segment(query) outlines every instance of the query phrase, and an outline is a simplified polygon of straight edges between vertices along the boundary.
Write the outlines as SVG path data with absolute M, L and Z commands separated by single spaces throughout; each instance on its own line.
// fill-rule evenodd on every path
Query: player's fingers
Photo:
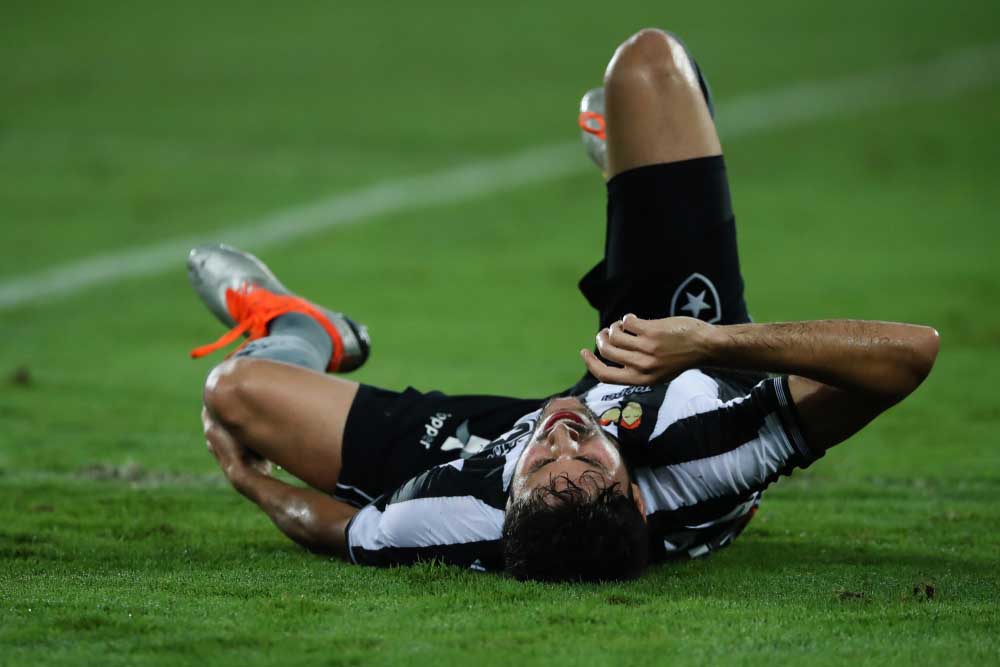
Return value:
M 643 381 L 634 369 L 622 368 L 614 368 L 607 365 L 600 360 L 590 350 L 582 349 L 581 354 L 585 364 L 592 375 L 600 381 L 615 384 L 641 384 Z
M 616 347 L 627 350 L 639 351 L 643 351 L 642 342 L 635 335 L 626 332 L 623 328 L 622 322 L 618 321 L 613 323 L 607 328 L 601 331 L 606 332 L 606 337 L 609 342 Z
M 621 322 L 623 330 L 636 336 L 640 336 L 648 332 L 650 323 L 648 320 L 644 320 L 631 313 L 630 313 L 623 316 Z
M 647 354 L 653 354 L 656 349 L 656 344 L 655 329 L 651 327 L 652 322 L 649 320 L 644 320 L 632 314 L 627 314 L 622 319 L 620 325 L 623 338 L 627 338 L 628 344 L 628 348 Z
M 647 356 L 637 351 L 625 349 L 618 345 L 618 341 L 626 337 L 631 337 L 630 335 L 619 332 L 616 340 L 612 342 L 609 330 L 602 330 L 596 338 L 598 350 L 604 358 L 616 363 L 636 368 L 642 370 L 647 365 L 648 361 Z

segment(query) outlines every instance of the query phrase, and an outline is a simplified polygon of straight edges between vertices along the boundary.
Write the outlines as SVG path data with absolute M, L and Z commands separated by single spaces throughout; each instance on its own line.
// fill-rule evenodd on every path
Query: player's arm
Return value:
M 814 447 L 824 449 L 841 442 L 916 389 L 931 370 L 939 349 L 939 336 L 933 328 L 908 324 L 845 320 L 716 326 L 691 318 L 678 317 L 649 321 L 626 315 L 623 321 L 598 334 L 598 348 L 604 358 L 622 365 L 622 369 L 610 367 L 586 350 L 583 355 L 590 371 L 603 381 L 627 384 L 645 384 L 669 378 L 689 368 L 714 367 L 785 373 L 789 375 L 789 388 L 808 442 Z
M 228 479 L 237 491 L 256 504 L 286 536 L 311 551 L 347 557 L 346 527 L 358 510 L 325 494 L 309 488 L 296 487 L 275 479 L 261 469 L 260 459 L 239 443 L 221 427 L 208 421 L 206 425 L 207 444 Z
M 312 489 L 293 486 L 252 470 L 248 475 L 233 481 L 234 487 L 243 495 L 258 505 L 279 529 L 291 539 L 311 551 L 335 555 L 343 558 L 347 557 L 345 533 L 348 524 L 358 510 L 351 506 Z

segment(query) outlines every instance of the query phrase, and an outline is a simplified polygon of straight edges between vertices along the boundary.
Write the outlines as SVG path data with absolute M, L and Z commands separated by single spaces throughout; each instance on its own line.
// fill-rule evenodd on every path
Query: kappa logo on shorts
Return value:
M 420 445 L 427 449 L 431 448 L 444 425 L 446 421 L 452 417 L 451 413 L 439 412 L 430 416 L 427 423 L 424 426 L 424 433 L 420 440 Z
M 493 441 L 470 433 L 469 426 L 469 420 L 467 419 L 457 428 L 454 436 L 449 436 L 441 446 L 441 451 L 461 450 L 461 458 L 468 458 L 482 451 L 488 445 Z
M 711 323 L 716 323 L 722 319 L 721 302 L 717 291 L 711 280 L 699 273 L 693 273 L 676 290 L 671 301 L 670 316 L 690 316 Z

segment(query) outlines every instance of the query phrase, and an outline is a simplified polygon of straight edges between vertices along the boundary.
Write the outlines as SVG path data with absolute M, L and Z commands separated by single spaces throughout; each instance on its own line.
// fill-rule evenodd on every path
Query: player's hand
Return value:
M 691 317 L 673 317 L 656 320 L 644 320 L 630 314 L 597 334 L 597 348 L 603 358 L 623 367 L 619 368 L 607 364 L 588 350 L 581 350 L 581 355 L 588 369 L 598 380 L 615 384 L 646 385 L 667 380 L 687 370 L 701 365 L 706 357 L 709 340 L 716 327 L 705 322 Z
M 250 474 L 271 475 L 272 467 L 269 461 L 242 445 L 223 428 L 215 422 L 203 407 L 202 414 L 202 421 L 206 438 L 206 444 L 209 450 L 216 459 L 227 479 L 237 487 Z

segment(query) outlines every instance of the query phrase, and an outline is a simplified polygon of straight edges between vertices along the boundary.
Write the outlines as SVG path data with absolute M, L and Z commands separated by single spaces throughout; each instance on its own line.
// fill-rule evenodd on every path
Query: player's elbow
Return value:
M 940 350 L 940 333 L 932 327 L 920 326 L 912 346 L 913 360 L 914 389 L 922 383 L 930 373 L 935 363 Z
M 896 363 L 896 371 L 891 373 L 889 377 L 897 377 L 894 389 L 887 398 L 892 405 L 904 399 L 917 389 L 929 375 L 933 367 L 940 349 L 940 337 L 937 331 L 931 327 L 919 326 L 914 326 L 905 343 L 905 352 L 901 357 L 902 363 Z

